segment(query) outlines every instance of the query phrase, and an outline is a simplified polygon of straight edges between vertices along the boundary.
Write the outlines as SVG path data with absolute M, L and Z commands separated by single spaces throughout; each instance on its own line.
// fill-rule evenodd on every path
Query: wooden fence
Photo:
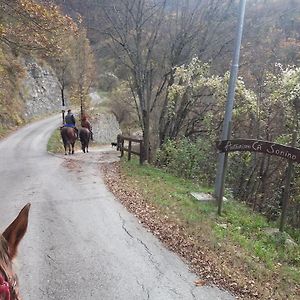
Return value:
M 131 155 L 134 154 L 139 156 L 140 160 L 140 164 L 143 164 L 144 160 L 144 147 L 143 140 L 141 139 L 129 137 L 121 136 L 123 135 L 118 135 L 117 138 L 117 150 L 121 151 L 121 157 L 125 156 L 124 155 L 124 152 L 128 152 L 128 160 L 131 160 Z M 133 147 L 133 144 L 138 144 L 139 146 L 138 152 L 136 149 L 136 147 Z M 126 148 L 127 144 L 125 147 L 125 142 L 128 142 L 128 148 Z

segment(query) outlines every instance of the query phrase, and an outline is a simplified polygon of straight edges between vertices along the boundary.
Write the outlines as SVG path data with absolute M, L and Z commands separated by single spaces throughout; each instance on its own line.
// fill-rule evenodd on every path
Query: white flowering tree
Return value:
M 300 68 L 295 66 L 290 66 L 286 68 L 279 64 L 276 65 L 277 73 L 267 73 L 260 86 L 256 89 L 260 91 L 260 97 L 257 97 L 257 102 L 253 134 L 256 138 L 275 142 L 288 145 L 291 143 L 293 131 L 298 130 L 300 86 Z M 231 182 L 235 182 L 236 190 L 239 197 L 251 204 L 253 208 L 265 212 L 270 218 L 277 218 L 279 214 L 282 203 L 282 192 L 284 188 L 285 172 L 287 162 L 286 160 L 268 156 L 261 154 L 234 154 L 240 159 L 232 161 L 230 173 Z M 292 192 L 291 202 L 295 204 L 300 200 L 296 198 L 300 191 L 300 183 L 298 177 L 300 177 L 296 174 Z M 297 166 L 296 173 L 299 173 Z
M 168 89 L 168 113 L 166 114 L 163 126 L 161 126 L 160 135 L 161 142 L 169 138 L 173 139 L 179 136 L 185 136 L 192 137 L 205 136 L 210 138 L 214 142 L 219 135 L 223 118 L 229 79 L 229 72 L 222 76 L 218 76 L 211 74 L 209 64 L 203 63 L 195 56 L 188 65 L 183 65 L 176 68 L 173 85 Z M 236 103 L 233 117 L 235 123 L 239 126 L 235 126 L 234 131 L 236 135 L 243 135 L 244 128 L 241 124 L 247 125 L 254 117 L 257 103 L 255 93 L 247 89 L 242 79 L 240 77 L 237 82 Z
M 290 135 L 292 131 L 296 129 L 299 110 L 300 88 L 300 67 L 290 66 L 286 68 L 279 64 L 277 64 L 277 74 L 267 73 L 262 84 L 262 96 L 258 104 L 258 119 L 260 130 L 259 138 L 260 137 L 271 140 L 276 140 L 279 142 L 287 143 L 289 141 L 285 138 Z
M 178 67 L 174 71 L 174 83 L 168 90 L 168 99 L 167 112 L 161 132 L 161 140 L 176 139 L 183 137 L 188 137 L 195 140 L 199 150 L 191 150 L 186 143 L 175 143 L 174 151 L 171 144 L 167 144 L 167 161 L 175 153 L 177 145 L 185 145 L 186 149 L 182 149 L 179 157 L 188 156 L 189 160 L 181 163 L 186 169 L 189 162 L 198 173 L 205 169 L 205 174 L 199 174 L 198 178 L 207 178 L 209 183 L 214 174 L 215 148 L 214 142 L 219 139 L 224 113 L 229 77 L 228 72 L 223 76 L 216 76 L 211 73 L 209 65 L 201 62 L 198 58 L 194 58 L 189 64 Z M 300 95 L 300 68 L 293 66 L 285 68 L 278 64 L 276 74 L 267 73 L 264 79 L 257 88 L 258 93 L 247 88 L 242 78 L 238 79 L 237 83 L 232 125 L 232 134 L 234 138 L 247 138 L 268 140 L 283 144 L 290 144 L 293 130 L 298 130 L 299 103 Z M 237 197 L 247 202 L 256 210 L 262 211 L 271 218 L 277 218 L 280 212 L 287 160 L 258 153 L 243 152 L 234 152 L 231 156 L 227 183 Z M 299 202 L 300 184 L 297 166 L 292 192 L 292 205 L 296 208 Z M 289 213 L 289 218 L 293 217 L 298 223 L 300 214 L 299 209 L 292 209 Z M 164 158 L 161 154 L 159 163 L 164 164 Z M 172 162 L 168 161 L 166 166 L 171 168 Z M 191 170 L 185 170 L 188 175 Z M 183 175 L 182 171 L 175 170 Z M 204 154 L 202 149 L 206 149 Z M 178 167 L 178 163 L 173 164 Z

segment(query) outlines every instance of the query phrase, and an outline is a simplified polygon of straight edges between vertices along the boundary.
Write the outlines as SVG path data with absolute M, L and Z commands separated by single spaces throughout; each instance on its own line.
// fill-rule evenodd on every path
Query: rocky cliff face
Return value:
M 105 113 L 98 113 L 92 120 L 91 119 L 93 128 L 94 136 L 94 140 L 100 143 L 105 144 L 110 144 L 111 142 L 115 142 L 116 140 L 117 135 L 121 133 L 120 127 L 118 122 L 116 118 L 113 114 Z
M 20 95 L 24 102 L 25 111 L 24 112 L 24 118 L 29 119 L 36 116 L 42 116 L 51 113 L 61 113 L 61 103 L 59 83 L 53 70 L 45 64 L 41 65 L 31 58 L 26 58 L 24 61 L 24 66 L 26 71 L 26 75 L 23 83 L 23 87 Z M 96 141 L 103 144 L 108 144 L 116 140 L 117 135 L 121 133 L 118 121 L 114 115 L 109 113 L 97 113 L 91 120 L 93 128 L 95 142 Z M 89 96 L 97 102 L 92 104 L 99 105 L 101 98 L 94 92 Z M 79 122 L 79 117 L 76 115 L 77 122 Z
M 23 100 L 25 104 L 25 110 L 24 115 L 25 119 L 28 119 L 38 115 L 43 115 L 47 113 L 52 113 L 56 112 L 59 113 L 61 109 L 61 104 L 59 84 L 54 72 L 49 66 L 39 64 L 31 58 L 24 59 L 24 63 L 26 74 L 23 85 L 23 89 L 20 96 Z

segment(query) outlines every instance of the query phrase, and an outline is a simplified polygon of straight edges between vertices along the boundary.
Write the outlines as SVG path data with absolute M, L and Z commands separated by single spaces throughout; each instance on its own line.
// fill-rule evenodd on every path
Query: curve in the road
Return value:
M 157 300 L 222 299 L 234 299 L 230 294 L 213 287 L 196 287 L 193 283 L 196 279 L 179 257 L 169 251 L 131 215 L 125 209 L 106 188 L 102 180 L 96 163 L 85 163 L 78 153 L 71 157 L 49 155 L 46 149 L 48 139 L 55 128 L 59 126 L 60 118 L 55 116 L 29 125 L 19 130 L 0 142 L 0 204 L 1 210 L 0 228 L 4 229 L 23 205 L 28 202 L 32 202 L 28 231 L 19 249 L 19 274 L 22 294 L 25 300 L 61 299 L 104 299 L 136 300 L 149 299 Z M 101 156 L 101 152 L 90 153 L 95 157 Z

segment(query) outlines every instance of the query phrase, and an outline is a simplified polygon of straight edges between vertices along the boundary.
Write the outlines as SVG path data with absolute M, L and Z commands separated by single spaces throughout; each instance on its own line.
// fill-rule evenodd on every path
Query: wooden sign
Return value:
M 217 149 L 221 152 L 245 151 L 258 152 L 281 157 L 292 161 L 300 164 L 300 149 L 292 147 L 265 141 L 260 140 L 242 139 L 237 139 L 235 140 L 230 140 L 216 141 Z

